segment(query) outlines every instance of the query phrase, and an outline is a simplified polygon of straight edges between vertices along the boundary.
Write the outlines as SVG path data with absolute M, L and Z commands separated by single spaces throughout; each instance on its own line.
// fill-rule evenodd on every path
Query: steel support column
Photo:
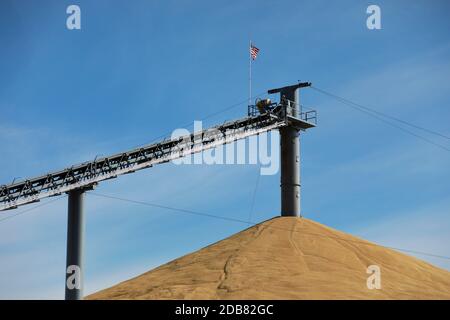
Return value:
M 300 201 L 300 147 L 299 130 L 292 126 L 288 126 L 280 129 L 280 151 L 281 173 L 281 216 L 300 216 L 301 212 Z M 299 113 L 299 88 L 291 87 L 285 87 L 280 92 L 280 97 L 287 99 L 289 104 L 286 113 L 289 115 L 297 118 Z
M 83 298 L 83 264 L 84 230 L 84 224 L 85 226 L 83 205 L 85 189 L 76 189 L 68 192 L 68 217 L 67 240 L 66 278 L 65 295 L 65 300 L 79 300 Z

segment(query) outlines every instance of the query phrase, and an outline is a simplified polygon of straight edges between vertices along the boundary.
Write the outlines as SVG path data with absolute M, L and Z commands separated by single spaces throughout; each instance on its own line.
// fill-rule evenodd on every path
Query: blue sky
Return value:
M 260 93 L 271 88 L 302 81 L 311 81 L 315 86 L 419 125 L 450 135 L 450 39 L 447 1 L 338 1 L 76 1 L 55 1 L 1 1 L 0 9 L 0 183 L 33 176 L 146 143 L 185 124 L 246 99 L 248 92 L 248 44 L 250 37 L 261 51 L 253 66 L 253 93 Z M 319 126 L 302 135 L 302 208 L 305 217 L 384 245 L 450 256 L 450 153 L 415 138 L 345 106 L 315 91 L 306 89 L 302 93 L 302 104 L 319 110 Z M 86 202 L 87 222 L 85 279 L 87 293 L 107 287 L 237 232 L 247 226 L 235 222 L 203 218 L 88 195 Z M 259 169 L 257 165 L 178 166 L 167 164 L 101 184 L 95 192 L 247 220 Z M 62 199 L 0 223 L 0 298 L 64 298 L 64 282 L 67 203 Z M 279 176 L 261 176 L 253 213 L 253 221 L 261 221 L 279 214 Z M 367 30 L 366 25 L 366 7 L 373 3 L 381 6 L 382 30 Z M 71 3 L 81 6 L 82 29 L 70 31 L 66 29 L 66 9 Z M 207 120 L 207 125 L 246 115 L 244 105 Z M 417 256 L 436 265 L 450 270 L 449 260 Z M 31 205 L 0 214 L 5 217 L 30 209 Z M 420 133 L 450 148 L 450 141 Z

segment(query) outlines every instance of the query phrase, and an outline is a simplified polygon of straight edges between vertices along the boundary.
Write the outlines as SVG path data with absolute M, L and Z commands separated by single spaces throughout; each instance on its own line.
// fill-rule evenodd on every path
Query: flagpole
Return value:
M 248 104 L 251 105 L 252 91 L 252 64 L 251 49 L 252 43 L 250 39 L 250 45 L 248 50 L 249 58 L 249 97 Z

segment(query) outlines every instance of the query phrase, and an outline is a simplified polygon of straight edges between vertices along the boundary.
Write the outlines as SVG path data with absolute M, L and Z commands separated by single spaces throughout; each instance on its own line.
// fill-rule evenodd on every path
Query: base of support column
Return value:
M 86 191 L 91 190 L 96 186 L 94 185 L 91 186 L 72 190 L 68 192 L 68 216 L 67 239 L 66 273 L 65 292 L 65 300 L 79 300 L 83 299 L 84 265 L 83 261 L 84 239 L 85 222 L 84 211 L 84 195 Z

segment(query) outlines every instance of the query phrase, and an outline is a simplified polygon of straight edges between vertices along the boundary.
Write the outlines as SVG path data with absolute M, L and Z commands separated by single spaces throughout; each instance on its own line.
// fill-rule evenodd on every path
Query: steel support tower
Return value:
M 80 188 L 68 192 L 68 213 L 67 236 L 66 269 L 65 300 L 78 300 L 83 298 L 83 288 L 84 268 L 83 259 L 84 237 L 85 224 L 84 209 L 84 189 Z
M 281 216 L 301 216 L 300 169 L 300 131 L 309 128 L 308 124 L 295 121 L 291 121 L 288 125 L 279 129 L 280 135 L 280 142 L 281 184 Z M 269 94 L 280 93 L 280 103 L 285 105 L 286 114 L 286 118 L 296 120 L 302 112 L 300 105 L 299 94 L 300 88 L 309 87 L 312 83 L 299 83 L 297 84 L 267 91 Z

